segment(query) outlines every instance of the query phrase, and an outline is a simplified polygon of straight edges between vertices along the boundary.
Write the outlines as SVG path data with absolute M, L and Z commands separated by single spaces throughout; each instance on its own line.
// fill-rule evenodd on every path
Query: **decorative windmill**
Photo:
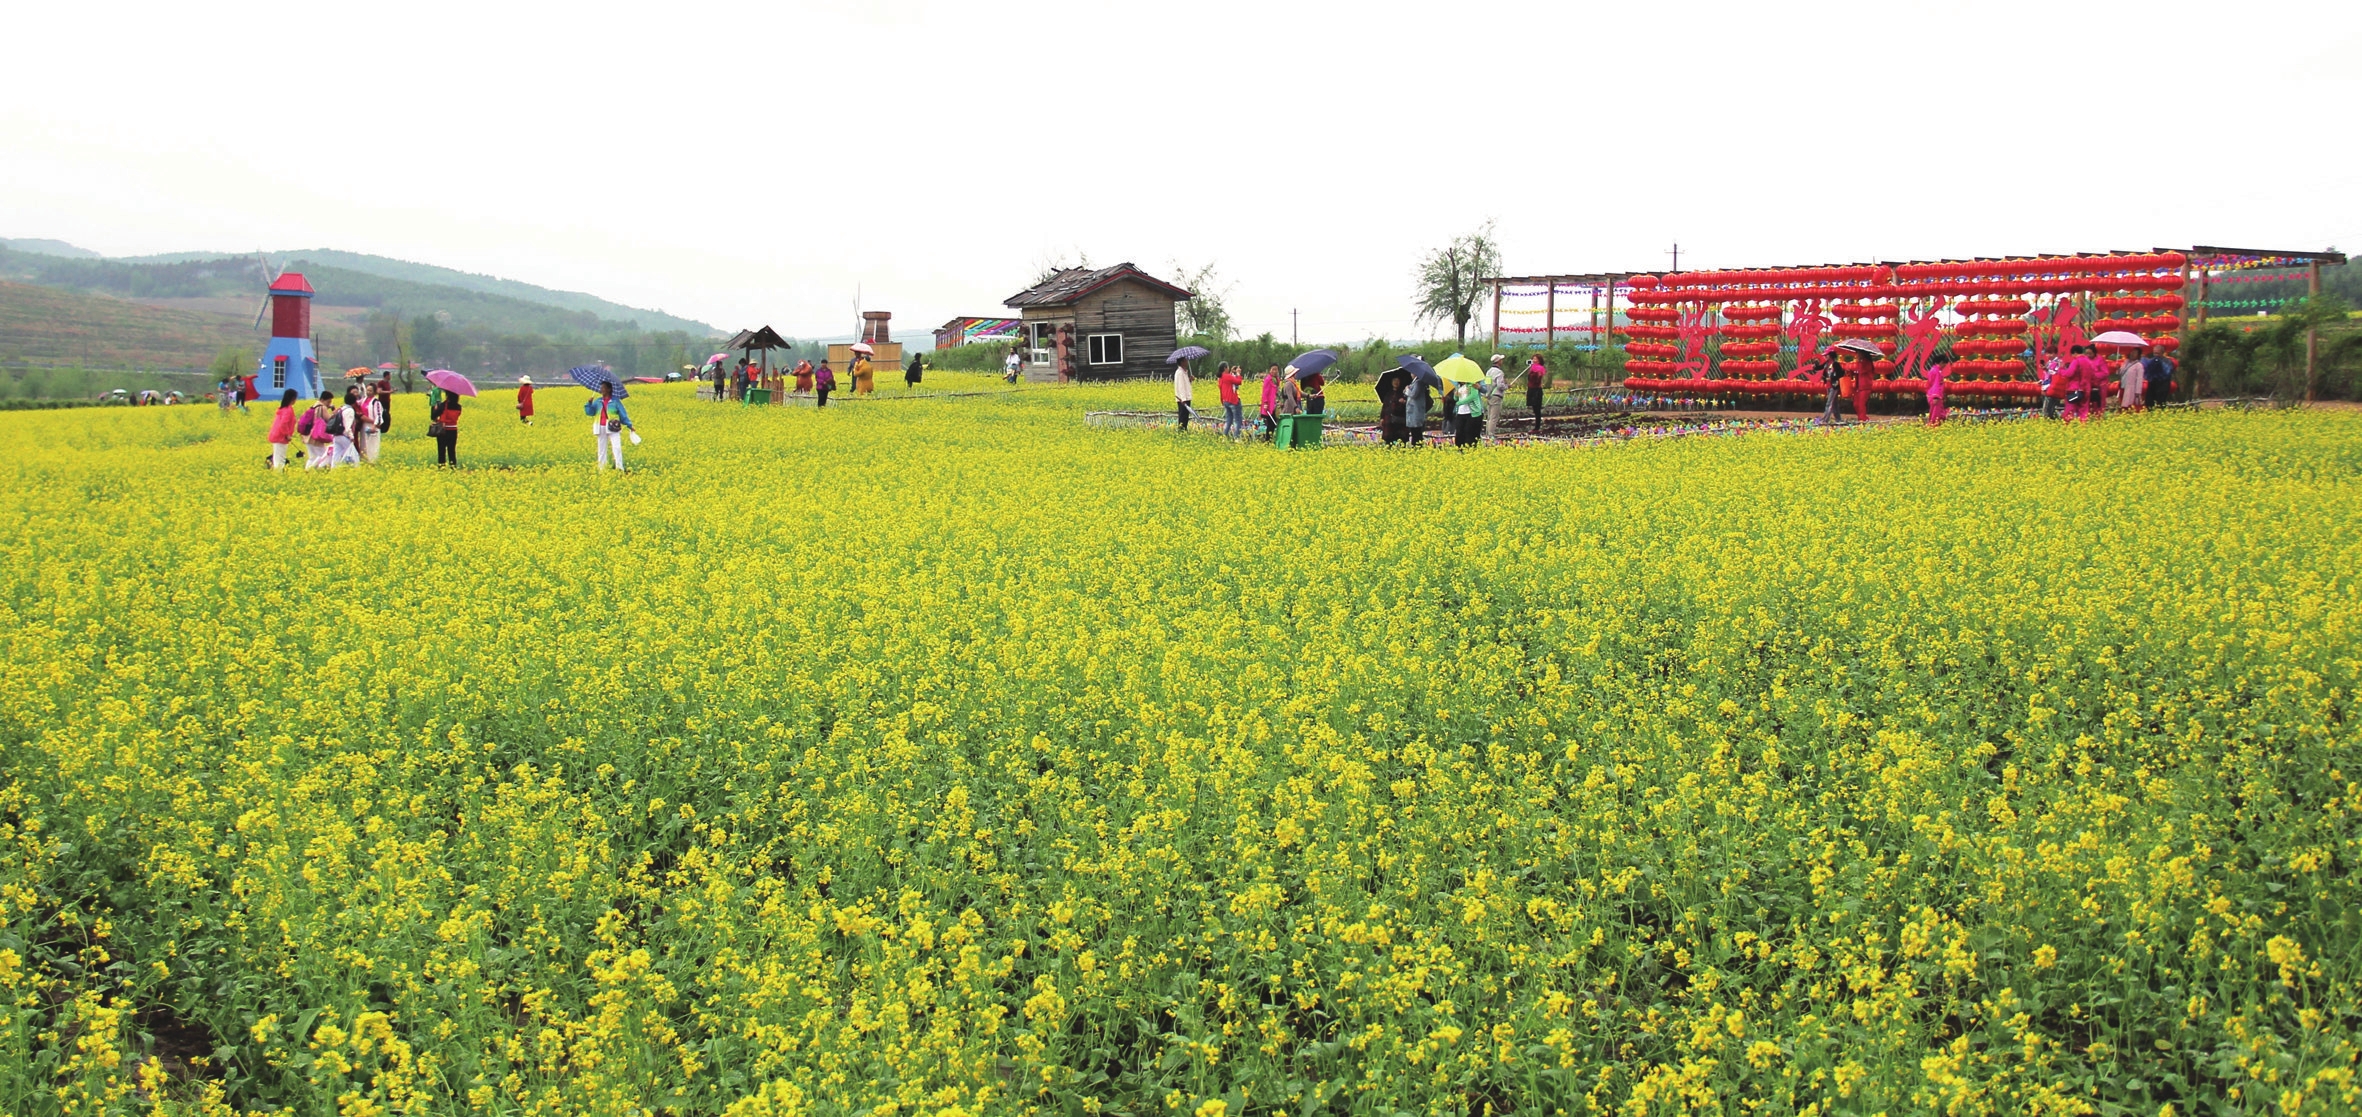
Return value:
M 317 355 L 310 334 L 310 304 L 316 292 L 300 273 L 280 272 L 270 282 L 264 302 L 258 310 L 255 328 L 260 328 L 265 312 L 270 315 L 272 331 L 258 370 L 258 392 L 265 400 L 274 401 L 287 389 L 295 389 L 299 399 L 315 398 L 320 389 Z

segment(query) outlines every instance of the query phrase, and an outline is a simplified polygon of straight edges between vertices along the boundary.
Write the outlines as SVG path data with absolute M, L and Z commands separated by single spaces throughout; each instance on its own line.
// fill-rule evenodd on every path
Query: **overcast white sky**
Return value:
M 856 287 L 909 338 L 957 313 L 994 314 L 1049 256 L 1218 265 L 1241 326 L 1286 335 L 1295 308 L 1306 341 L 1409 336 L 1410 272 L 1421 251 L 1493 218 L 1512 273 L 1662 268 L 1677 237 L 1687 266 L 1716 267 L 2212 244 L 2280 248 L 2362 247 L 2362 148 L 2350 140 L 2362 75 L 2362 4 L 2316 0 L 2248 7 L 2187 3 L 1629 3 L 951 2 L 270 4 L 200 2 L 11 4 L 7 68 L 0 70 L 0 237 L 56 237 L 107 254 L 334 246 L 580 290 L 733 328 L 764 322 L 802 336 L 849 332 Z M 919 138 L 935 142 L 940 170 L 913 164 Z

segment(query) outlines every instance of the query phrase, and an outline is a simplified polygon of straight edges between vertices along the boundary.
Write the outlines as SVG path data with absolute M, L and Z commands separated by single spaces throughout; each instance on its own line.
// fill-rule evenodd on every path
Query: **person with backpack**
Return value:
M 837 388 L 837 381 L 833 368 L 824 362 L 815 368 L 815 383 L 816 407 L 825 408 L 829 395 Z
M 323 389 L 316 403 L 299 418 L 297 430 L 305 437 L 307 446 L 306 469 L 330 468 L 332 464 L 333 439 L 329 432 L 329 420 L 335 404 L 335 397 L 332 391 Z
M 623 446 L 627 431 L 632 431 L 636 437 L 636 430 L 622 399 L 615 397 L 615 384 L 611 381 L 603 383 L 600 397 L 585 402 L 585 415 L 592 418 L 598 468 L 603 471 L 611 454 L 617 472 L 625 471 Z
M 334 404 L 328 418 L 328 428 L 332 445 L 330 468 L 360 463 L 356 442 L 359 430 L 358 387 L 348 387 L 342 400 Z
M 914 352 L 905 371 L 906 389 L 914 389 L 920 385 L 922 381 L 924 368 L 920 355 Z
M 269 468 L 279 471 L 285 467 L 287 445 L 294 434 L 297 423 L 297 413 L 295 409 L 298 393 L 293 389 L 286 389 L 269 427 L 267 438 L 270 445 Z
M 455 469 L 458 464 L 456 451 L 457 429 L 462 412 L 459 394 L 447 390 L 442 393 L 441 405 L 434 411 L 434 422 L 430 424 L 430 432 L 437 444 L 437 466 L 449 465 Z

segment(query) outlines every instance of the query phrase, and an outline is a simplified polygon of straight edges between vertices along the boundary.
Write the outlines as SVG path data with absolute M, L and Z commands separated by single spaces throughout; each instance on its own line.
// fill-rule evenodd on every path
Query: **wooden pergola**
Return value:
M 1544 286 L 1546 291 L 1544 346 L 1554 343 L 1556 331 L 1556 294 L 1561 285 L 1590 287 L 1593 291 L 1589 310 L 1590 329 L 1594 337 L 1605 344 L 1606 333 L 1613 328 L 1615 287 L 1637 273 L 1591 273 L 1585 274 L 1500 277 L 1490 277 L 1479 280 L 1490 287 L 1492 294 L 1492 345 L 1500 346 L 1502 287 Z

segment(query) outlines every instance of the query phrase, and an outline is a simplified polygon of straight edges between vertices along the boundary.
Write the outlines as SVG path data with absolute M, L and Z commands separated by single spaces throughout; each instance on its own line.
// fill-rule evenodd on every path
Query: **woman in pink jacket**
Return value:
M 1940 425 L 1948 415 L 1946 400 L 1946 378 L 1952 358 L 1950 354 L 1939 354 L 1931 358 L 1924 372 L 1926 383 L 1925 394 L 1928 407 L 1928 426 Z
M 297 392 L 293 389 L 287 389 L 270 423 L 267 437 L 271 447 L 269 459 L 271 470 L 284 469 L 287 446 L 294 433 L 297 414 L 295 407 Z

